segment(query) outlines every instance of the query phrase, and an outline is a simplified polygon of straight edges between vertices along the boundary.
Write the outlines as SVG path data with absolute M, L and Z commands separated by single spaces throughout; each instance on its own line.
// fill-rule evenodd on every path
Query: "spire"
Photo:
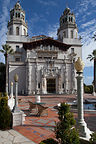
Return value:
M 26 35 L 27 33 L 27 23 L 25 21 L 25 12 L 22 7 L 21 8 L 20 1 L 18 0 L 16 0 L 16 4 L 15 4 L 13 9 L 11 10 L 10 11 L 10 21 L 8 23 L 9 34 L 12 35 L 12 34 L 15 35 Z M 14 30 L 16 27 L 16 34 L 13 30 L 13 25 L 15 27 Z M 23 29 L 22 33 L 19 29 L 20 26 L 22 26 L 22 31 Z
M 17 1 L 15 5 L 15 9 L 22 9 L 20 3 L 19 2 L 21 1 Z
M 66 8 L 68 8 L 68 1 L 66 0 Z

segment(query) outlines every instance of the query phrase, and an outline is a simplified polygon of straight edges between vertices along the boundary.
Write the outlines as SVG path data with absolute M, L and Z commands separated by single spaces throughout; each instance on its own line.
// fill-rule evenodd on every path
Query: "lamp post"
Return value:
M 6 92 L 8 96 L 8 83 L 6 83 Z
M 13 82 L 11 82 L 11 94 L 10 95 L 12 99 L 13 97 Z
M 83 103 L 83 75 L 84 63 L 83 62 L 80 58 L 79 56 L 77 60 L 75 63 L 75 65 L 74 65 L 78 75 L 77 75 L 76 79 L 77 77 L 77 102 L 78 114 L 78 118 L 77 127 L 79 128 L 79 132 L 80 136 L 85 138 L 89 140 L 90 138 L 90 134 L 92 134 L 92 132 L 87 128 L 87 124 L 86 123 L 84 120 L 84 116 Z
M 18 107 L 18 75 L 16 73 L 14 77 L 15 85 L 15 105 L 13 109 L 13 112 L 20 112 L 20 111 Z

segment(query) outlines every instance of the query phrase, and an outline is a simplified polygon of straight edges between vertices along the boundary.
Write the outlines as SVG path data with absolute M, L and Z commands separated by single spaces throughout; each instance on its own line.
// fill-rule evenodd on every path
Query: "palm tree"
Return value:
M 96 50 L 93 50 L 92 54 L 89 54 L 87 58 L 87 59 L 91 59 L 89 60 L 91 61 L 96 59 Z
M 7 44 L 4 45 L 2 45 L 3 50 L 2 48 L 0 51 L 0 52 L 4 54 L 5 58 L 6 70 L 6 86 L 7 88 L 8 82 L 8 57 L 9 53 L 11 56 L 14 52 L 15 51 L 11 48 L 12 47 Z M 6 90 L 6 92 L 8 92 L 7 89 Z
M 96 41 L 96 32 L 92 38 L 94 38 L 94 41 Z
M 94 78 L 93 82 L 94 90 L 93 92 L 95 92 L 96 84 L 96 50 L 93 50 L 92 54 L 89 54 L 87 58 L 88 59 L 90 59 L 90 61 L 94 60 Z

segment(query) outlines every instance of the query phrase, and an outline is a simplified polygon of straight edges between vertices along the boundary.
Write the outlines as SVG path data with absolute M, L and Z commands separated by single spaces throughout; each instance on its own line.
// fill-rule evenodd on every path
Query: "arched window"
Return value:
M 69 18 L 69 23 L 70 21 L 70 16 Z
M 16 19 L 17 17 L 17 12 L 16 14 Z
M 67 16 L 65 19 L 65 22 L 67 22 Z
M 11 14 L 11 19 L 13 19 L 13 14 Z
M 19 35 L 19 27 L 16 27 L 16 35 Z
M 24 35 L 26 35 L 26 30 L 24 28 Z
M 12 35 L 12 28 L 10 28 L 9 31 L 9 35 Z
M 71 30 L 71 38 L 73 38 L 73 30 Z
M 18 13 L 18 18 L 20 18 L 20 13 Z
M 73 18 L 71 16 L 71 22 L 73 22 Z
M 63 37 L 66 38 L 66 31 L 63 32 Z

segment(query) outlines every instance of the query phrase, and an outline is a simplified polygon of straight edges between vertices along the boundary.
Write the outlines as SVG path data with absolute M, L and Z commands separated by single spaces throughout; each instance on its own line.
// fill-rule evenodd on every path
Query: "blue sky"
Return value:
M 93 80 L 93 63 L 86 59 L 88 55 L 88 54 L 92 53 L 93 50 L 96 49 L 96 43 L 92 38 L 96 30 L 96 0 L 21 0 L 20 2 L 22 7 L 25 11 L 26 15 L 26 19 L 28 23 L 28 28 L 29 28 L 28 32 L 30 36 L 38 35 L 42 34 L 50 36 L 55 38 L 56 40 L 57 30 L 59 26 L 59 19 L 61 15 L 66 7 L 67 6 L 73 11 L 76 17 L 76 22 L 78 27 L 79 35 L 81 35 L 82 39 L 82 45 L 83 43 L 82 52 L 82 58 L 85 64 L 84 75 L 84 82 L 87 84 L 91 84 Z M 0 0 L 0 49 L 2 44 L 5 44 L 6 40 L 7 24 L 7 23 L 9 19 L 9 12 L 14 6 L 16 2 L 16 0 Z M 1 54 L 0 57 L 0 61 L 3 61 L 4 58 Z

